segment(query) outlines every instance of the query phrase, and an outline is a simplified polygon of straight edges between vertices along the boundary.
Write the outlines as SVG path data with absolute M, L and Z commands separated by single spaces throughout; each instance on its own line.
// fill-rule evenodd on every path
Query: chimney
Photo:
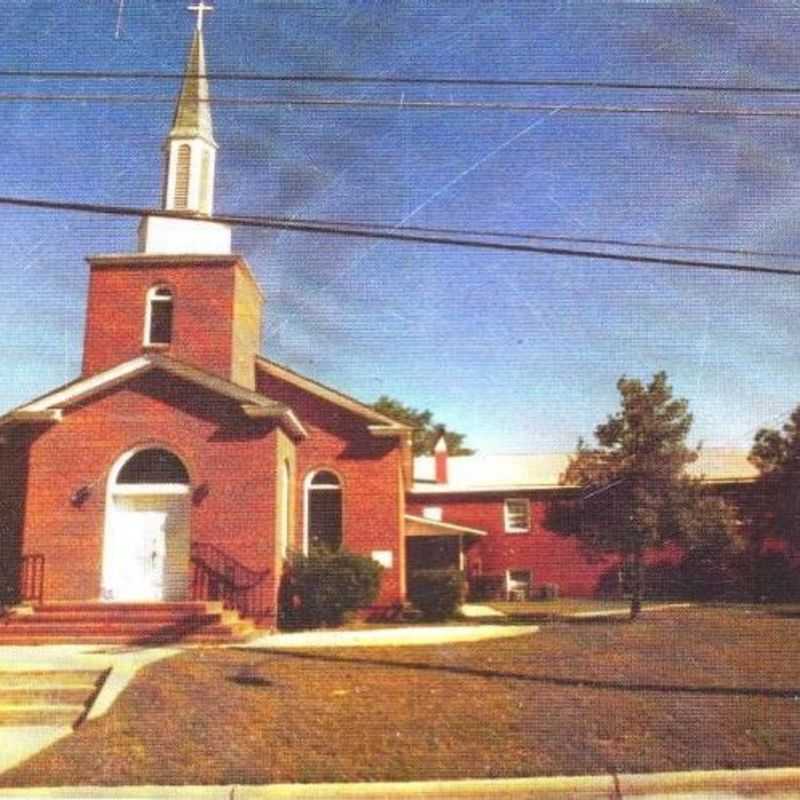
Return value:
M 438 438 L 434 447 L 435 469 L 435 479 L 436 483 L 446 484 L 448 481 L 448 450 L 444 430 L 441 430 Z

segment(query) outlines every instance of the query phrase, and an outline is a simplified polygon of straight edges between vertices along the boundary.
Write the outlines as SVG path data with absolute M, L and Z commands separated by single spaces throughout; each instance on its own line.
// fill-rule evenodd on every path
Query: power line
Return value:
M 515 112 L 550 112 L 581 114 L 663 115 L 722 117 L 800 118 L 800 109 L 768 109 L 746 108 L 740 109 L 568 104 L 558 103 L 514 103 L 487 101 L 393 100 L 349 99 L 314 97 L 252 98 L 221 98 L 199 99 L 198 102 L 221 106 L 257 107 L 262 106 L 315 106 L 331 108 L 353 108 L 504 111 Z M 80 103 L 175 104 L 175 97 L 159 95 L 91 94 L 21 94 L 7 93 L 0 95 L 0 102 L 71 102 Z
M 343 74 L 339 75 L 299 74 L 291 75 L 227 72 L 211 72 L 202 74 L 162 71 L 23 70 L 18 69 L 0 69 L 0 78 L 22 78 L 84 80 L 180 80 L 186 77 L 205 77 L 213 81 L 296 83 L 400 85 L 422 85 L 591 89 L 610 90 L 741 93 L 748 94 L 800 94 L 800 86 L 745 86 L 734 84 L 707 84 L 640 82 L 550 78 L 497 78 L 430 76 L 417 77 Z
M 800 260 L 800 253 L 706 246 L 686 243 L 670 243 L 623 239 L 615 239 L 592 237 L 580 237 L 532 232 L 487 230 L 393 224 L 368 221 L 353 221 L 307 218 L 272 216 L 237 215 L 239 219 L 263 220 L 285 222 L 302 222 L 312 224 L 334 224 L 345 227 L 394 230 L 454 236 L 465 236 L 498 239 L 554 241 L 576 244 L 587 244 L 671 251 L 681 251 L 749 257 L 790 258 Z
M 283 230 L 405 242 L 513 252 L 520 252 L 603 260 L 646 265 L 691 268 L 723 271 L 800 277 L 800 271 L 792 269 L 690 259 L 678 259 L 656 256 L 609 253 L 593 250 L 552 247 L 520 243 L 498 242 L 431 235 L 403 233 L 401 229 L 383 230 L 342 226 L 336 223 L 317 223 L 224 215 L 215 215 L 213 221 L 239 226 Z M 10 197 L 0 197 L 0 205 L 122 216 L 154 216 L 196 220 L 198 216 L 192 213 L 119 206 L 38 200 Z

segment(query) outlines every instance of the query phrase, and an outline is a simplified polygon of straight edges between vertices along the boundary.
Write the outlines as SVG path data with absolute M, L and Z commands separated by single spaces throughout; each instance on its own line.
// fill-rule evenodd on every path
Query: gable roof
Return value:
M 322 383 L 302 375 L 285 366 L 261 356 L 256 356 L 256 365 L 269 375 L 290 384 L 367 420 L 373 423 L 367 427 L 374 436 L 397 436 L 409 433 L 414 429 L 376 411 L 372 407 Z
M 435 483 L 435 459 L 431 456 L 416 457 L 414 461 L 414 484 L 411 492 L 419 494 L 435 494 L 538 490 L 561 490 L 571 488 L 560 483 L 561 476 L 566 470 L 572 453 L 550 453 L 546 454 L 526 454 L 450 456 L 448 460 L 448 483 Z M 748 451 L 725 448 L 704 448 L 700 452 L 698 459 L 687 467 L 688 474 L 710 484 L 728 484 L 748 482 L 758 478 L 758 470 L 748 461 Z
M 153 370 L 159 370 L 206 389 L 240 404 L 244 413 L 251 418 L 275 418 L 295 438 L 305 438 L 309 435 L 290 408 L 259 393 L 242 387 L 223 378 L 164 355 L 146 354 L 116 365 L 109 369 L 91 376 L 75 380 L 0 417 L 0 425 L 37 421 L 56 422 L 61 418 L 61 410 Z

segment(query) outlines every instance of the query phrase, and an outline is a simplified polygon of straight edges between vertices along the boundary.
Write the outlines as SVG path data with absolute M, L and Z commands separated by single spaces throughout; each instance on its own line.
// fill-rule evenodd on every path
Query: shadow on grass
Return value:
M 566 687 L 613 690 L 635 692 L 652 692 L 669 694 L 684 693 L 712 696 L 755 697 L 782 699 L 800 699 L 800 687 L 791 689 L 778 689 L 754 687 L 704 686 L 688 685 L 669 685 L 650 683 L 628 683 L 620 681 L 609 681 L 586 678 L 573 678 L 532 674 L 412 661 L 407 662 L 382 659 L 359 658 L 302 651 L 290 652 L 282 649 L 248 648 L 246 652 L 268 654 L 274 657 L 335 664 L 351 664 L 445 673 L 464 676 L 512 680 Z
M 261 688 L 270 688 L 274 686 L 274 682 L 266 678 L 257 675 L 247 674 L 242 675 L 238 675 L 225 679 L 231 682 L 240 685 Z

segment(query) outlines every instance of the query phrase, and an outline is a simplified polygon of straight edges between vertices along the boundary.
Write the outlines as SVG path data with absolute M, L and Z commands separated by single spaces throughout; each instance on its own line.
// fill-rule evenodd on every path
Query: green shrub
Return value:
M 425 620 L 443 620 L 453 616 L 459 606 L 463 603 L 466 591 L 466 582 L 462 572 L 455 570 L 418 570 L 413 573 L 409 582 L 408 598 L 421 613 Z
M 308 555 L 296 554 L 291 557 L 289 567 L 280 591 L 279 625 L 283 628 L 312 628 L 324 626 L 336 627 L 342 624 L 348 613 L 372 604 L 378 595 L 383 567 L 371 558 L 344 551 L 331 551 L 324 549 L 315 549 Z

